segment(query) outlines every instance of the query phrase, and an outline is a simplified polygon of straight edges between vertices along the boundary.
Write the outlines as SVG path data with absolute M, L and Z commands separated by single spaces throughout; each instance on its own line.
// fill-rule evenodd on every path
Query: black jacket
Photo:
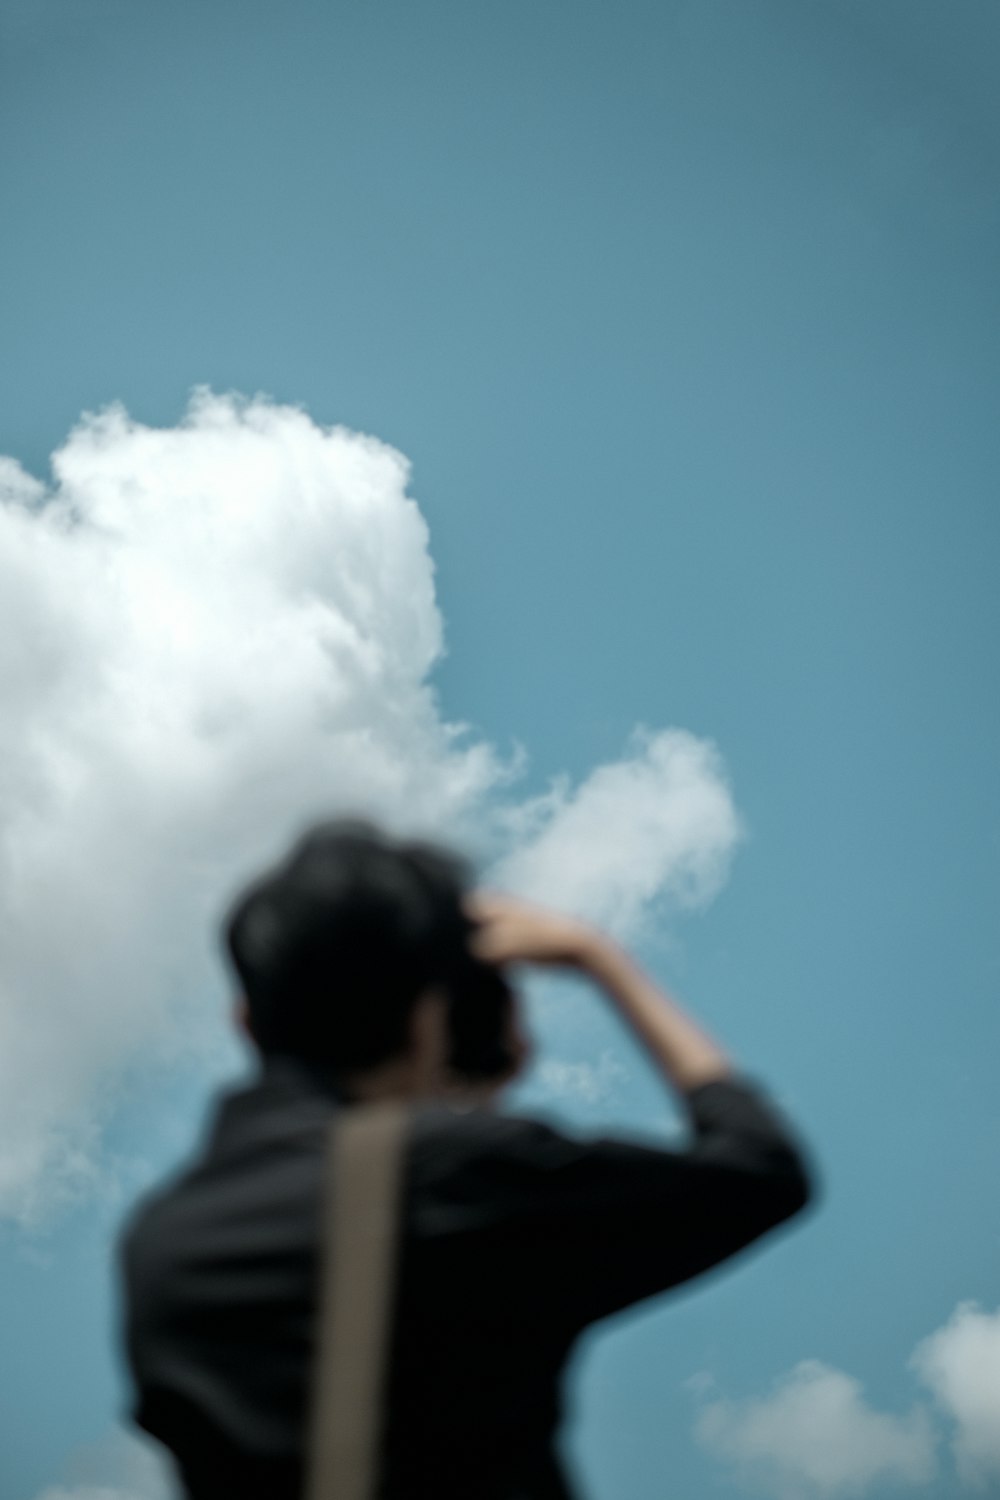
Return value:
M 760 1089 L 743 1078 L 700 1086 L 686 1096 L 693 1135 L 687 1150 L 670 1150 L 613 1136 L 576 1140 L 535 1119 L 433 1103 L 416 1106 L 407 1150 L 382 1491 L 385 1500 L 533 1500 L 567 1495 L 551 1446 L 560 1416 L 560 1373 L 576 1336 L 589 1324 L 713 1267 L 801 1209 L 810 1193 L 809 1173 L 795 1139 Z M 121 1240 L 126 1344 L 136 1391 L 135 1420 L 172 1450 L 192 1500 L 301 1500 L 302 1456 L 317 1284 L 322 1162 L 331 1112 L 343 1104 L 329 1080 L 291 1059 L 271 1059 L 256 1082 L 224 1096 L 199 1159 L 135 1210 Z

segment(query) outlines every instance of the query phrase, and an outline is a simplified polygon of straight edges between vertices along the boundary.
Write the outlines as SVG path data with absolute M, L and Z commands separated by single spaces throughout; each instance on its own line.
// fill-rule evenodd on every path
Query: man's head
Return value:
M 499 1083 L 515 1075 L 526 1048 L 515 1023 L 515 996 L 501 970 L 472 956 L 466 943 L 473 924 L 462 908 L 462 897 L 472 884 L 473 870 L 462 856 L 427 841 L 394 839 L 366 818 L 342 818 L 316 826 L 298 840 L 286 857 L 242 892 L 225 918 L 223 936 L 240 984 L 247 1028 L 262 1053 L 296 1055 L 351 1079 L 437 1045 L 451 1074 L 471 1083 Z

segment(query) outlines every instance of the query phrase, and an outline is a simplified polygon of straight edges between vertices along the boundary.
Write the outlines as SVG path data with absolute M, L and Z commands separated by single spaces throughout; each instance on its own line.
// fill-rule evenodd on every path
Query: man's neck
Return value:
M 412 1101 L 430 1096 L 432 1091 L 427 1080 L 421 1078 L 411 1062 L 407 1058 L 388 1062 L 371 1069 L 346 1075 L 343 1081 L 345 1090 L 350 1097 L 361 1102 L 375 1102 L 394 1099 Z

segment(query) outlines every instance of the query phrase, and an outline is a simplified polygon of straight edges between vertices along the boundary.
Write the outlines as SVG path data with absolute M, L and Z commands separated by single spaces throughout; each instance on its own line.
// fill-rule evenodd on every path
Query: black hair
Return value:
M 502 1033 L 514 996 L 500 967 L 474 958 L 466 944 L 472 924 L 460 901 L 475 879 L 471 863 L 456 851 L 426 840 L 394 838 L 367 817 L 342 817 L 316 825 L 300 837 L 283 860 L 251 883 L 234 902 L 223 922 L 223 937 L 248 1007 L 250 1028 L 261 1052 L 294 1054 L 344 1073 L 368 1068 L 402 1052 L 407 1044 L 409 1015 L 419 994 L 429 985 L 440 984 L 448 997 L 452 1069 L 470 1078 L 500 1077 L 512 1064 Z

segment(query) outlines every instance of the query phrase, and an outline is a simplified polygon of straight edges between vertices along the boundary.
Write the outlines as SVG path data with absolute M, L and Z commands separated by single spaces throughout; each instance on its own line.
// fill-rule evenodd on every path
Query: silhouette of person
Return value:
M 562 1372 L 577 1336 L 591 1324 L 715 1267 L 800 1212 L 813 1193 L 813 1174 L 796 1136 L 757 1082 L 751 1081 L 616 942 L 588 923 L 477 885 L 471 865 L 454 851 L 424 840 L 395 838 L 368 818 L 342 818 L 315 826 L 234 902 L 222 929 L 239 988 L 235 1011 L 260 1057 L 257 1076 L 221 1097 L 196 1156 L 133 1209 L 120 1241 L 125 1346 L 135 1393 L 133 1419 L 170 1449 L 188 1500 L 301 1500 L 316 1318 L 324 1150 L 333 1113 L 364 1099 L 404 1099 L 412 1106 L 404 1160 L 397 1268 L 378 1494 L 387 1500 L 564 1500 L 572 1493 L 558 1453 Z M 497 1110 L 499 1091 L 522 1070 L 530 1052 L 511 975 L 516 964 L 563 968 L 591 979 L 634 1032 L 684 1108 L 691 1138 L 678 1150 L 607 1134 L 573 1137 L 540 1120 Z

